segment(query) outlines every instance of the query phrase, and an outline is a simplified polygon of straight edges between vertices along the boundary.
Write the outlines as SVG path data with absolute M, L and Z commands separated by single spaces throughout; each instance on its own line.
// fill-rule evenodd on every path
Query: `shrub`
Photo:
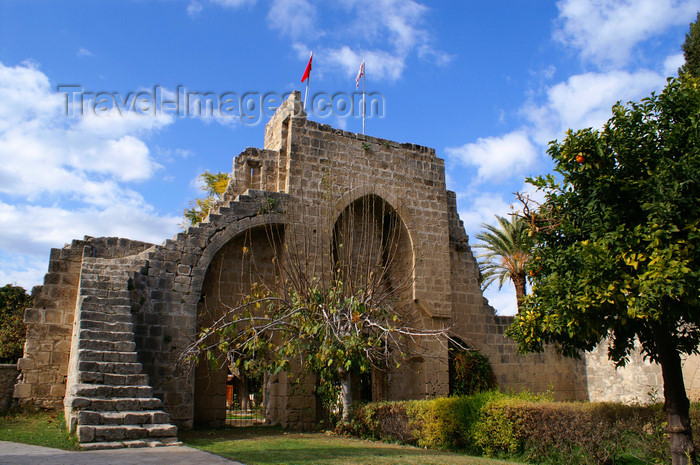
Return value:
M 628 454 L 638 459 L 660 464 L 667 446 L 659 407 L 628 406 L 608 403 L 578 403 L 530 402 L 507 398 L 491 402 L 482 409 L 482 419 L 475 429 L 476 444 L 489 456 L 513 456 L 522 455 L 525 459 L 536 463 L 599 464 L 611 463 Z
M 25 310 L 32 306 L 32 299 L 26 292 L 24 288 L 8 284 L 0 288 L 0 363 L 16 363 L 19 358 L 23 356 L 23 347 L 26 336 L 26 326 L 23 319 Z
M 380 439 L 396 440 L 407 443 L 411 443 L 415 441 L 408 427 L 407 402 L 375 402 L 358 406 L 354 409 L 354 415 L 349 428 L 348 433 L 359 436 Z
M 473 440 L 472 429 L 479 420 L 483 406 L 493 399 L 501 397 L 499 392 L 484 392 L 469 396 L 443 398 L 421 401 L 412 401 L 406 406 L 412 435 L 419 446 L 437 449 L 464 449 L 476 452 L 476 448 Z
M 531 463 L 558 464 L 598 464 L 621 463 L 625 460 L 635 463 L 667 463 L 668 442 L 661 405 L 645 406 L 631 406 L 609 403 L 588 403 L 554 402 L 547 396 L 524 393 L 515 395 L 496 392 L 484 392 L 469 396 L 442 398 L 418 401 L 370 403 L 357 408 L 349 433 L 361 436 L 413 443 L 426 448 L 461 450 L 472 453 L 511 458 L 521 458 Z M 695 425 L 700 425 L 700 404 L 692 404 L 691 415 Z
M 451 394 L 459 396 L 465 396 L 480 392 L 494 390 L 497 386 L 496 378 L 488 358 L 475 349 L 463 350 L 457 350 L 451 349 L 451 358 L 450 363 L 451 367 Z

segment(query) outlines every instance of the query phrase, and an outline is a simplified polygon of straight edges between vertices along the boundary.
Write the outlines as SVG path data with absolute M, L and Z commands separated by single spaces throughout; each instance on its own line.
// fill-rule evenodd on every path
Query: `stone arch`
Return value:
M 344 193 L 336 202 L 334 206 L 336 213 L 335 220 L 346 207 L 357 200 L 365 196 L 372 195 L 379 197 L 383 200 L 397 212 L 406 226 L 409 232 L 409 237 L 415 228 L 413 217 L 409 210 L 405 208 L 399 197 L 389 192 L 378 192 L 375 187 L 366 185 L 351 189 Z
M 196 330 L 210 324 L 238 305 L 242 297 L 249 293 L 254 283 L 265 284 L 272 284 L 277 275 L 277 262 L 272 259 L 280 257 L 284 238 L 284 224 L 276 221 L 272 218 L 253 218 L 257 221 L 246 221 L 247 227 L 233 227 L 223 230 L 214 237 L 200 258 L 200 270 L 207 262 L 198 296 L 196 316 L 197 321 Z M 226 419 L 227 396 L 226 387 L 229 374 L 228 364 L 224 354 L 218 354 L 219 366 L 213 366 L 201 359 L 196 366 L 194 384 L 194 422 L 199 425 L 222 426 Z M 263 399 L 256 399 L 257 403 Z
M 406 250 L 410 251 L 411 261 L 410 266 L 411 270 L 411 299 L 415 299 L 415 283 L 416 257 L 414 245 L 413 232 L 418 227 L 414 223 L 412 214 L 402 203 L 400 199 L 390 193 L 378 193 L 376 189 L 371 186 L 362 186 L 350 190 L 343 195 L 334 205 L 335 214 L 331 223 L 334 228 L 343 213 L 352 205 L 365 198 L 375 197 L 385 203 L 397 216 L 399 222 L 405 230 L 406 240 Z
M 247 230 L 261 227 L 286 224 L 286 218 L 283 214 L 275 213 L 257 216 L 250 218 L 245 218 L 218 230 L 206 240 L 207 244 L 200 255 L 192 272 L 203 277 L 211 262 L 215 254 L 234 237 L 246 232 Z M 196 293 L 201 292 L 201 289 L 192 289 Z
M 401 314 L 416 328 L 425 328 L 425 322 L 413 299 L 415 283 L 415 255 L 409 230 L 401 215 L 393 205 L 371 189 L 359 189 L 339 201 L 336 205 L 337 214 L 333 222 L 332 237 L 330 242 L 335 271 L 340 273 L 345 281 L 358 280 L 358 287 L 370 287 L 379 289 L 379 294 L 386 293 Z M 371 399 L 360 395 L 360 388 L 354 389 L 353 398 L 367 400 L 405 399 L 423 397 L 424 384 L 415 382 L 417 377 L 424 376 L 421 372 L 424 360 L 420 357 L 414 357 L 403 362 L 401 369 L 391 366 L 374 368 L 371 375 Z

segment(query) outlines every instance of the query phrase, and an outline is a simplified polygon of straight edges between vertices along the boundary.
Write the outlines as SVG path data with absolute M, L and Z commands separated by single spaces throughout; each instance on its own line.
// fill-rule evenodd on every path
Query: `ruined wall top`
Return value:
M 273 151 L 285 149 L 284 144 L 287 140 L 287 135 L 290 128 L 282 126 L 289 116 L 305 120 L 305 125 L 311 126 L 316 130 L 336 135 L 347 138 L 391 147 L 404 149 L 436 157 L 434 148 L 411 143 L 400 143 L 385 139 L 347 131 L 335 128 L 330 125 L 307 120 L 300 92 L 294 90 L 280 106 L 266 125 L 265 130 L 265 139 L 264 148 Z

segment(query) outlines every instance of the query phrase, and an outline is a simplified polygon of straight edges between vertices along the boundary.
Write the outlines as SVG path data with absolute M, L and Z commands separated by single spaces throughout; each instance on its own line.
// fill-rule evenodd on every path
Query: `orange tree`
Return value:
M 26 326 L 23 321 L 25 310 L 33 305 L 31 296 L 27 294 L 24 288 L 8 284 L 0 288 L 0 363 L 16 363 L 19 358 L 22 357 L 24 344 L 26 335 Z
M 601 131 L 589 129 L 568 132 L 564 142 L 551 142 L 548 152 L 554 161 L 556 174 L 527 180 L 546 194 L 545 200 L 535 208 L 524 208 L 533 230 L 532 293 L 523 300 L 523 307 L 507 332 L 524 352 L 543 350 L 545 344 L 553 343 L 568 356 L 578 356 L 581 350 L 592 350 L 603 338 L 610 338 L 609 357 L 620 366 L 624 364 L 638 339 L 644 355 L 661 366 L 673 464 L 695 463 L 695 451 L 692 441 L 688 399 L 684 388 L 681 355 L 697 353 L 700 340 L 700 92 L 697 80 L 686 75 L 678 79 L 670 79 L 663 92 L 635 103 L 614 105 L 612 116 Z

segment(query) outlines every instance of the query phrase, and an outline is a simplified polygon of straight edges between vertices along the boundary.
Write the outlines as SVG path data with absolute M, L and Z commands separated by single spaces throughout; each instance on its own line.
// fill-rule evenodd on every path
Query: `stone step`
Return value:
M 99 321 L 115 323 L 132 323 L 132 318 L 130 309 L 128 306 L 124 312 L 120 308 L 118 312 L 113 311 L 108 313 L 100 310 L 87 310 L 83 307 L 82 309 L 80 317 L 85 320 Z
M 106 362 L 100 361 L 78 361 L 78 370 L 81 372 L 115 373 L 116 374 L 141 374 L 143 368 L 141 363 Z
M 129 352 L 134 352 L 136 346 L 133 341 L 118 341 L 114 342 L 110 341 L 96 340 L 86 339 L 80 338 L 78 342 L 78 349 L 87 349 L 99 351 Z
M 82 410 L 78 412 L 78 424 L 85 425 L 135 425 L 158 424 L 167 424 L 171 421 L 168 414 L 161 410 L 131 411 L 100 411 Z
M 92 398 L 72 395 L 68 397 L 66 402 L 73 410 L 87 410 L 105 412 L 120 412 L 144 410 L 148 411 L 153 410 L 157 410 L 162 408 L 162 403 L 160 399 L 154 397 L 146 398 L 115 398 L 111 399 L 99 398 Z
M 179 446 L 184 444 L 174 437 L 169 437 L 167 438 L 149 438 L 141 440 L 109 441 L 84 443 L 80 446 L 85 450 L 99 450 L 125 448 L 151 447 L 174 446 Z
M 152 386 L 114 386 L 98 384 L 75 384 L 71 395 L 75 397 L 100 398 L 106 399 L 119 398 L 153 398 Z
M 138 363 L 138 354 L 134 351 L 118 351 L 104 350 L 80 349 L 78 353 L 78 360 L 88 362 L 111 362 Z
M 156 424 L 152 425 L 78 425 L 77 430 L 77 434 L 78 438 L 81 443 L 97 442 L 107 442 L 125 440 L 132 440 L 152 438 L 157 438 L 176 437 L 177 433 L 177 427 L 169 424 Z
M 131 321 L 127 322 L 116 322 L 100 320 L 92 320 L 83 318 L 80 321 L 80 330 L 87 330 L 108 331 L 113 332 L 133 332 L 133 324 Z
M 115 332 L 100 330 L 84 329 L 80 329 L 80 336 L 81 340 L 105 341 L 110 342 L 133 342 L 133 332 Z
M 145 374 L 126 374 L 106 373 L 87 371 L 79 371 L 78 376 L 78 383 L 117 386 L 144 386 L 148 385 L 148 376 Z

